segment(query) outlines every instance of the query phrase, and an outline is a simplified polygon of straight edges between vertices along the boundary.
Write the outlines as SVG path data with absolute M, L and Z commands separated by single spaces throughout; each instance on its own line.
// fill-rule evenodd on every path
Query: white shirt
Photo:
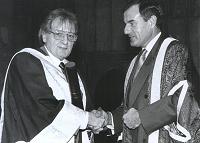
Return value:
M 159 38 L 161 34 L 161 32 L 159 32 L 147 45 L 145 48 L 145 50 L 147 50 L 146 54 L 144 55 L 147 57 L 155 44 Z
M 51 51 L 50 53 L 49 50 L 45 47 L 47 46 L 44 46 L 49 56 L 52 61 L 52 64 L 57 67 L 59 67 L 59 65 L 62 61 L 65 65 L 68 61 L 65 59 L 61 61 L 52 54 L 51 55 Z

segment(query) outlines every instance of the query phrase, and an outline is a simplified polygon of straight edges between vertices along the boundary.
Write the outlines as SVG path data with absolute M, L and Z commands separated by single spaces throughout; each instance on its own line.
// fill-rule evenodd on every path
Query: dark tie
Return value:
M 60 62 L 59 66 L 61 69 L 67 80 L 68 83 L 68 75 L 66 73 L 65 64 L 62 62 Z
M 138 57 L 138 61 L 135 71 L 134 77 L 136 77 L 145 60 L 146 59 L 146 55 L 147 51 L 148 50 L 144 49 L 139 53 Z
M 77 95 L 75 91 L 77 87 L 76 85 L 77 85 L 78 80 L 77 71 L 73 69 L 75 68 L 69 68 L 69 66 L 65 65 L 62 61 L 59 65 L 59 66 L 64 74 L 65 75 L 70 87 L 71 96 L 72 104 L 82 109 L 83 109 L 82 99 L 82 95 L 81 95 Z M 80 130 L 79 130 L 75 136 L 74 143 L 82 143 L 82 134 Z M 73 81 L 77 78 L 77 82 Z M 78 88 L 80 89 L 79 85 Z M 81 90 L 80 93 L 81 94 Z
M 64 74 L 65 74 L 65 64 L 62 62 L 60 62 L 59 66 Z
M 129 104 L 129 98 L 131 98 L 130 95 L 132 84 L 137 75 L 143 64 L 146 58 L 146 56 L 147 50 L 143 49 L 138 55 L 135 63 L 130 75 L 127 86 L 126 90 L 127 104 Z

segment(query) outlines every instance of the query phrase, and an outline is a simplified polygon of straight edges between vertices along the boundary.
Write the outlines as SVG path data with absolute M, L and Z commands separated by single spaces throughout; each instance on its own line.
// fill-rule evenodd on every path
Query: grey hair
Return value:
M 77 34 L 78 28 L 78 24 L 76 15 L 73 13 L 61 8 L 57 9 L 56 9 L 50 12 L 46 18 L 45 18 L 40 27 L 38 34 L 38 36 L 40 44 L 44 44 L 43 43 L 42 35 L 45 33 L 49 32 L 51 29 L 52 23 L 55 19 L 59 18 L 60 22 L 62 23 L 69 22 L 69 23 L 74 25 L 75 27 L 75 31 Z

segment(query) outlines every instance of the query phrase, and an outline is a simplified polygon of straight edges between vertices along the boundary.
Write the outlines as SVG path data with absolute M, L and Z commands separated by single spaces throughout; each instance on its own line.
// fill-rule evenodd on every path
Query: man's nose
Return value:
M 131 31 L 131 27 L 127 24 L 126 23 L 124 30 L 124 34 L 129 34 Z
M 68 41 L 68 36 L 66 35 L 64 35 L 62 41 L 63 44 L 68 44 L 69 40 Z

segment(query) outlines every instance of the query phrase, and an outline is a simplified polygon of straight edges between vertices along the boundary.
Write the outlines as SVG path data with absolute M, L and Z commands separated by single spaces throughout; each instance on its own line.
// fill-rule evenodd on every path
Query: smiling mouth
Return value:
M 131 42 L 132 41 L 135 41 L 136 37 L 134 36 L 130 37 Z
M 69 47 L 65 46 L 58 46 L 58 48 L 63 49 L 67 49 Z

